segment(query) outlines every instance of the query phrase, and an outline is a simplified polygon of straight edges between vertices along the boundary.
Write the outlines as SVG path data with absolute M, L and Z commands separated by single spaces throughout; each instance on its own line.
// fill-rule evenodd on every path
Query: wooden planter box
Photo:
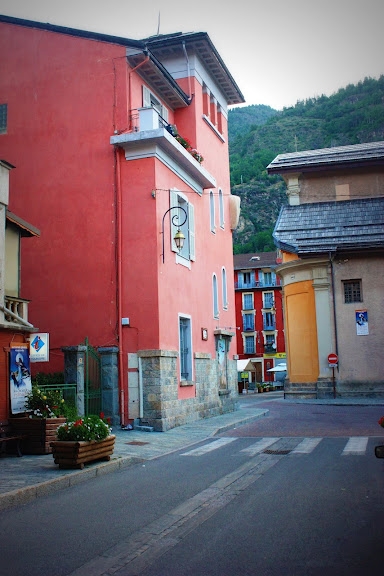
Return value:
M 53 452 L 50 445 L 56 438 L 56 431 L 59 425 L 63 424 L 66 420 L 64 417 L 60 418 L 52 418 L 48 419 L 42 418 L 35 418 L 24 417 L 20 418 L 13 418 L 9 420 L 13 432 L 17 434 L 22 434 L 28 436 L 21 443 L 21 450 L 23 454 L 47 454 Z
M 85 463 L 100 460 L 109 461 L 114 449 L 115 439 L 115 435 L 109 435 L 106 439 L 99 441 L 55 441 L 51 442 L 52 452 L 55 464 L 58 464 L 60 469 L 69 468 L 83 469 Z

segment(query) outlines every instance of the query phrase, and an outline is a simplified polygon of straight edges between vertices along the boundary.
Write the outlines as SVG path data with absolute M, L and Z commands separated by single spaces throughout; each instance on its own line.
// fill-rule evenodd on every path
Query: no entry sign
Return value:
M 337 354 L 333 353 L 330 353 L 328 356 L 328 362 L 330 366 L 336 366 L 338 363 L 338 358 Z

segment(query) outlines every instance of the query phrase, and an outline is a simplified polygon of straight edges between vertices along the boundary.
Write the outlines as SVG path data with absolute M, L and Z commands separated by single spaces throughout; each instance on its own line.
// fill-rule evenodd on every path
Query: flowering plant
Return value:
M 178 132 L 176 125 L 169 125 L 169 129 L 168 130 L 185 149 L 200 163 L 202 163 L 204 159 L 202 155 L 194 148 L 192 148 L 192 145 L 190 141 L 186 138 L 180 135 Z
M 380 418 L 378 422 L 379 425 L 384 428 L 384 416 Z
M 59 390 L 47 390 L 41 389 L 34 385 L 33 385 L 31 391 L 26 394 L 25 406 L 26 412 L 31 412 L 30 417 L 33 418 L 56 418 L 61 416 L 65 408 L 65 402 Z
M 100 441 L 108 437 L 111 433 L 111 428 L 108 420 L 103 418 L 103 414 L 99 415 L 101 416 L 93 415 L 81 417 L 73 421 L 68 421 L 58 427 L 57 432 L 57 439 L 61 441 Z

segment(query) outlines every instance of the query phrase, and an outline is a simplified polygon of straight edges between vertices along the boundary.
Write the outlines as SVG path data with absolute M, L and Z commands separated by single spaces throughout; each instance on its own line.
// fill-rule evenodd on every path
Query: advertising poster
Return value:
M 10 349 L 10 387 L 11 409 L 12 414 L 21 413 L 25 412 L 25 404 L 26 394 L 31 391 L 32 387 L 30 369 L 29 348 L 28 344 L 23 345 L 21 344 Z
M 355 313 L 356 321 L 356 325 L 357 335 L 365 335 L 369 334 L 368 323 L 368 315 L 367 310 L 356 310 Z
M 30 346 L 30 362 L 49 362 L 49 333 L 36 333 L 31 335 Z

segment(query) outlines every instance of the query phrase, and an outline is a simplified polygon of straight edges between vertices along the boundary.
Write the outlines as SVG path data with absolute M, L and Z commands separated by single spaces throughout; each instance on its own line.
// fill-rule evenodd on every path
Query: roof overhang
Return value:
M 40 236 L 40 230 L 35 227 L 13 213 L 6 209 L 6 220 L 12 223 L 18 227 L 20 231 L 20 235 L 24 237 Z

